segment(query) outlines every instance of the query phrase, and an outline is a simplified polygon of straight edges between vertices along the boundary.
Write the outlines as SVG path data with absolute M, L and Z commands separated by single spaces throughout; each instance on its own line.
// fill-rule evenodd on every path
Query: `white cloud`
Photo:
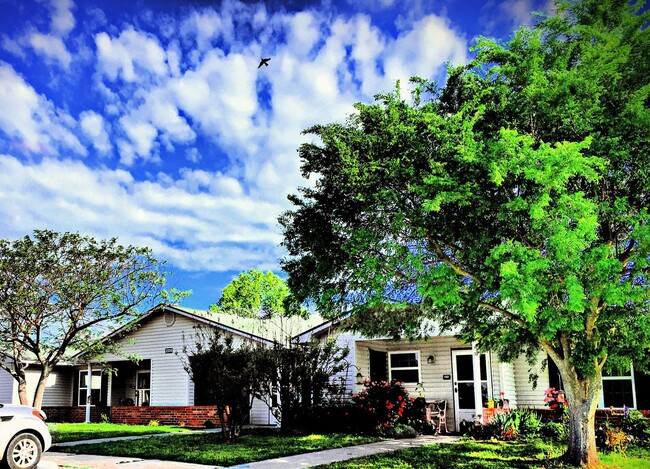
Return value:
M 413 29 L 402 32 L 396 40 L 389 45 L 384 62 L 385 74 L 394 80 L 399 79 L 403 86 L 407 85 L 409 79 L 415 75 L 427 78 L 433 77 L 437 73 L 440 66 L 449 60 L 455 64 L 465 63 L 467 59 L 467 42 L 453 30 L 448 21 L 443 18 L 433 15 L 428 15 L 414 24 Z
M 52 34 L 47 34 L 35 33 L 30 35 L 28 40 L 30 45 L 36 53 L 43 56 L 47 59 L 57 62 L 64 68 L 68 68 L 72 60 L 72 55 L 68 51 L 62 39 L 59 37 Z
M 148 34 L 135 31 L 132 27 L 122 32 L 118 38 L 111 38 L 107 33 L 103 32 L 96 35 L 95 42 L 97 49 L 98 68 L 100 72 L 111 80 L 116 80 L 120 77 L 127 82 L 143 81 L 152 76 L 164 76 L 169 72 L 166 63 L 166 55 L 156 38 Z
M 130 164 L 133 155 L 135 155 L 148 159 L 151 155 L 155 145 L 155 140 L 158 134 L 156 128 L 147 122 L 137 120 L 128 115 L 120 119 L 120 124 L 123 129 L 130 140 L 130 150 L 126 151 L 122 146 L 120 150 L 125 152 L 126 159 L 121 160 L 126 164 Z
M 72 131 L 75 124 L 74 119 L 62 110 L 57 108 L 43 96 L 38 94 L 9 64 L 0 62 L 0 110 L 0 129 L 11 138 L 16 140 L 15 145 L 32 153 L 52 153 L 58 148 L 72 150 L 78 154 L 85 155 L 86 151 Z
M 80 116 L 80 123 L 82 130 L 91 141 L 95 149 L 102 154 L 106 154 L 111 151 L 112 147 L 106 127 L 106 123 L 103 117 L 99 114 L 92 110 L 88 111 L 82 112 Z
M 77 231 L 102 238 L 118 236 L 121 243 L 152 246 L 156 255 L 168 259 L 174 266 L 189 270 L 222 271 L 244 269 L 278 259 L 281 255 L 275 217 L 279 207 L 248 197 L 236 180 L 222 174 L 213 174 L 203 171 L 185 171 L 179 179 L 160 182 L 137 182 L 130 173 L 124 170 L 92 169 L 77 161 L 46 158 L 39 163 L 32 164 L 20 161 L 9 155 L 0 155 L 0 219 L 4 220 L 3 238 L 21 236 L 34 229 L 46 227 L 58 231 Z
M 71 0 L 52 0 L 53 14 L 51 20 L 51 32 L 60 37 L 66 37 L 75 26 L 76 21 L 71 10 L 74 8 L 74 2 Z

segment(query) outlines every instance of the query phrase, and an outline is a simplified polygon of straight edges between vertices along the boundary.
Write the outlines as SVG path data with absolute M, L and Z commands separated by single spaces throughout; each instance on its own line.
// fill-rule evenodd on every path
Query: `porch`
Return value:
M 379 381 L 399 380 L 413 398 L 423 398 L 429 403 L 442 400 L 446 401 L 446 427 L 451 431 L 460 431 L 460 422 L 465 421 L 476 421 L 485 418 L 491 403 L 496 407 L 499 400 L 507 400 L 510 406 L 516 405 L 513 365 L 501 363 L 489 353 L 479 354 L 453 336 L 436 336 L 422 341 L 360 340 L 355 341 L 355 362 L 358 369 L 355 392 L 362 391 L 364 380 Z

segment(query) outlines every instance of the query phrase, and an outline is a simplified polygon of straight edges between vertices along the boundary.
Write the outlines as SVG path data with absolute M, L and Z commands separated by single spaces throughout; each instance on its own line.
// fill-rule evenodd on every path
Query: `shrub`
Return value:
M 103 423 L 110 423 L 111 421 L 110 417 L 105 413 L 101 413 L 100 416 L 100 422 Z
M 540 429 L 541 421 L 535 412 L 529 409 L 521 408 L 505 413 L 495 413 L 491 422 L 487 424 L 482 424 L 474 422 L 461 422 L 461 431 L 473 439 L 486 440 L 495 438 L 506 441 L 520 439 L 533 438 L 537 436 Z
M 208 419 L 204 421 L 203 426 L 208 429 L 211 429 L 216 427 L 216 425 L 212 420 Z
M 391 429 L 385 432 L 385 435 L 394 438 L 398 439 L 413 438 L 417 437 L 418 433 L 412 426 L 404 424 L 398 423 Z
M 157 420 L 150 420 L 148 424 L 148 426 L 156 427 L 160 425 L 160 422 Z
M 365 389 L 358 394 L 353 395 L 352 399 L 356 406 L 364 411 L 365 415 L 370 421 L 373 427 L 374 431 L 382 434 L 393 428 L 399 419 L 403 417 L 411 400 L 408 398 L 408 393 L 399 381 L 394 380 L 390 382 L 384 381 L 372 381 L 368 380 L 364 383 Z
M 543 438 L 562 443 L 567 441 L 568 435 L 568 428 L 566 423 L 558 421 L 549 421 L 541 424 L 539 430 Z
M 632 443 L 637 446 L 646 447 L 650 447 L 650 420 L 644 417 L 642 413 L 636 410 L 633 410 L 626 407 L 621 429 L 633 438 Z

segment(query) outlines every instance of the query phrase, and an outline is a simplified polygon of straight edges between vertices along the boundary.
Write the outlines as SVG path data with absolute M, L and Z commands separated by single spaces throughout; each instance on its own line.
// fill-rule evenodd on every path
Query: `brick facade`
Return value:
M 45 406 L 41 408 L 45 413 L 49 422 L 67 422 L 76 423 L 85 421 L 86 410 L 86 406 L 79 406 L 55 407 Z M 91 414 L 90 418 L 91 422 L 100 422 L 102 413 L 110 417 L 111 413 L 110 407 L 101 407 L 93 406 L 91 409 Z
M 108 416 L 113 423 L 121 423 L 133 425 L 147 425 L 154 420 L 163 425 L 175 425 L 191 427 L 203 427 L 206 420 L 211 420 L 216 426 L 220 425 L 220 420 L 217 414 L 217 406 L 115 406 L 111 407 L 91 407 L 91 422 L 100 422 L 102 413 Z M 75 406 L 71 407 L 43 407 L 42 410 L 46 413 L 48 422 L 68 422 L 77 423 L 85 421 L 86 408 L 82 406 Z
M 215 425 L 220 425 L 220 419 L 219 419 L 216 406 L 113 406 L 111 409 L 111 421 L 115 423 L 146 425 L 153 420 L 157 421 L 163 425 L 176 425 L 192 427 L 203 427 L 205 420 L 211 420 Z

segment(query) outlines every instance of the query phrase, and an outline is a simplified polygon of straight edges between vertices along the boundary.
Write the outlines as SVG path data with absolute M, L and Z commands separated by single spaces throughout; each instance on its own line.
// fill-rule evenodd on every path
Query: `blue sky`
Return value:
M 413 75 L 443 80 L 446 62 L 461 63 L 468 59 L 468 49 L 478 34 L 507 39 L 516 27 L 533 23 L 532 10 L 550 11 L 552 4 L 546 0 L 342 0 L 269 2 L 141 0 L 0 0 L 0 238 L 15 239 L 40 228 L 78 232 L 101 238 L 118 237 L 122 244 L 148 245 L 156 256 L 167 261 L 172 274 L 168 286 L 194 290 L 183 305 L 202 309 L 217 301 L 222 288 L 240 271 L 255 268 L 279 273 L 278 260 L 284 255 L 277 216 L 289 207 L 285 196 L 310 182 L 301 179 L 297 147 L 309 139 L 300 132 L 313 124 L 343 121 L 356 101 L 370 102 L 374 94 L 392 89 L 397 79 L 405 83 Z M 268 67 L 257 68 L 260 57 L 271 57 Z

